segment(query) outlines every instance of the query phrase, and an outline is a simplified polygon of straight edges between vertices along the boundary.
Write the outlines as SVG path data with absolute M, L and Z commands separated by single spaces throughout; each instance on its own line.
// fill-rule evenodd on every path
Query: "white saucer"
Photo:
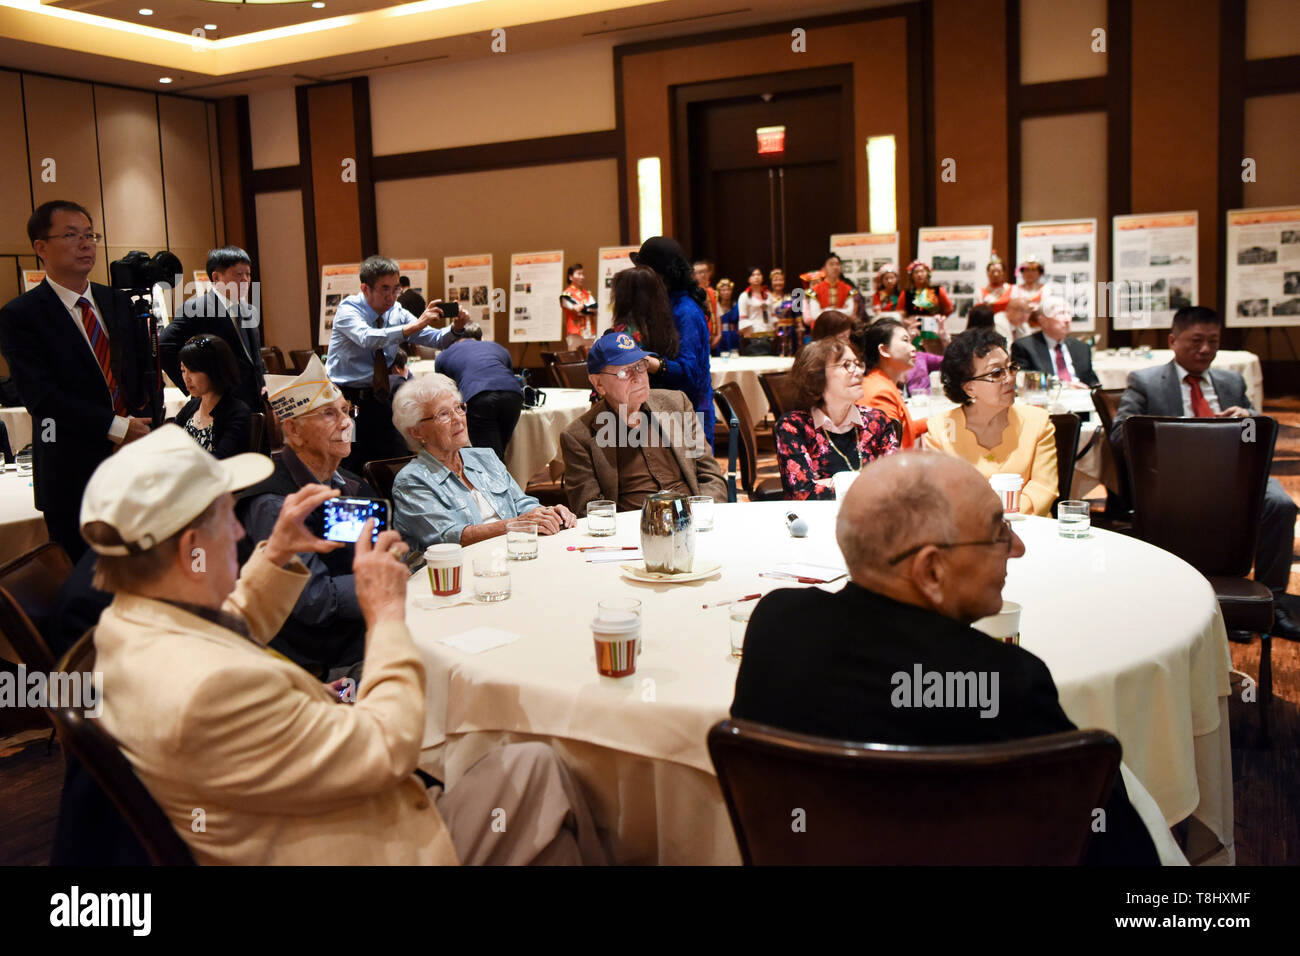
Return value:
M 719 573 L 722 564 L 716 562 L 697 563 L 692 571 L 673 574 L 646 571 L 644 564 L 624 563 L 620 565 L 623 575 L 634 580 L 650 583 L 686 583 L 705 579 Z

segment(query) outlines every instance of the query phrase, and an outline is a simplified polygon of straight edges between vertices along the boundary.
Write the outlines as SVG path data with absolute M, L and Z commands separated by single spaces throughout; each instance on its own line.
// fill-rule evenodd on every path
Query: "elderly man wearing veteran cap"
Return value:
M 284 447 L 277 458 L 273 474 L 240 494 L 236 512 L 253 542 L 270 536 L 288 496 L 308 485 L 319 484 L 335 488 L 345 497 L 378 497 L 377 491 L 340 465 L 351 451 L 354 426 L 350 404 L 326 377 L 320 359 L 313 355 L 304 371 L 287 386 L 271 394 L 271 406 L 283 429 Z M 347 544 L 334 551 L 299 555 L 311 575 L 292 611 L 269 645 L 321 679 L 356 676 L 364 653 L 365 625 L 352 571 L 355 545 Z
M 619 510 L 639 510 L 648 496 L 660 491 L 676 491 L 690 495 L 708 495 L 723 503 L 727 496 L 724 479 L 689 399 L 681 391 L 650 389 L 646 359 L 650 358 L 626 332 L 611 332 L 596 340 L 587 357 L 590 382 L 602 398 L 588 412 L 568 426 L 561 437 L 567 491 L 572 511 L 583 513 L 589 501 L 603 499 L 616 501 Z
M 81 510 L 81 532 L 99 556 L 95 584 L 115 595 L 95 632 L 96 665 L 105 686 L 102 723 L 201 864 L 420 864 L 603 862 L 587 808 L 562 764 L 545 745 L 530 743 L 496 748 L 473 765 L 441 797 L 429 792 L 413 773 L 420 753 L 426 707 L 424 666 L 404 620 L 408 572 L 398 557 L 406 550 L 397 532 L 363 533 L 354 557 L 355 593 L 366 623 L 366 673 L 350 705 L 302 668 L 267 650 L 311 576 L 297 555 L 338 549 L 305 529 L 304 518 L 338 491 L 313 483 L 287 496 L 267 540 L 259 542 L 241 570 L 235 547 L 244 532 L 234 516 L 232 493 L 271 476 L 271 460 L 253 453 L 215 460 L 176 426 L 167 425 L 109 458 L 90 478 Z M 204 809 L 205 827 L 192 827 L 194 808 Z M 504 810 L 507 828 L 492 826 Z

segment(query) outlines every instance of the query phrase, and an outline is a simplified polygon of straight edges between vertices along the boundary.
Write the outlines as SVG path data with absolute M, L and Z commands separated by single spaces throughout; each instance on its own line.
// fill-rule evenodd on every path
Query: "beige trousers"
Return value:
M 437 807 L 448 828 L 462 865 L 605 865 L 608 861 L 586 802 L 562 761 L 549 746 L 538 741 L 500 746 L 477 761 L 452 788 L 437 799 Z

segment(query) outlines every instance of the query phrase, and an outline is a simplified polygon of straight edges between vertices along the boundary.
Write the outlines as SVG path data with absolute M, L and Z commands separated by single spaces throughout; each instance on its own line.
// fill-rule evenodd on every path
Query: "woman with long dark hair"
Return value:
M 233 353 L 225 341 L 213 334 L 202 334 L 189 339 L 180 350 L 179 357 L 185 387 L 192 398 L 177 414 L 175 420 L 199 445 L 219 459 L 250 451 L 251 410 L 237 395 L 239 372 Z
M 655 383 L 660 387 L 680 390 L 688 396 L 699 417 L 706 437 L 711 442 L 714 430 L 713 393 L 709 365 L 708 299 L 695 278 L 692 268 L 679 244 L 669 237 L 657 236 L 645 241 L 638 252 L 632 255 L 633 263 L 653 270 L 662 281 L 668 297 L 678 337 L 678 354 L 674 357 L 661 357 L 662 365 Z
M 660 363 L 677 357 L 680 350 L 679 336 L 666 290 L 658 275 L 651 268 L 638 266 L 615 274 L 612 285 L 613 303 L 613 320 L 610 330 L 628 332 L 643 349 L 656 355 Z M 651 361 L 650 370 L 652 377 L 659 371 L 659 365 Z

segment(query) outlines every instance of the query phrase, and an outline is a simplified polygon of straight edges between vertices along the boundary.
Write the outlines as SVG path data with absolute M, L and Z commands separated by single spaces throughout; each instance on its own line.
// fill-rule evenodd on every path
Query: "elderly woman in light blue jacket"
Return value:
M 416 456 L 396 476 L 393 486 L 394 527 L 409 544 L 423 548 L 438 543 L 470 544 L 505 533 L 507 521 L 524 517 L 537 523 L 539 534 L 549 535 L 576 524 L 575 516 L 564 506 L 545 507 L 522 491 L 492 449 L 470 447 L 464 402 L 453 380 L 441 373 L 414 377 L 393 396 L 393 424 Z

